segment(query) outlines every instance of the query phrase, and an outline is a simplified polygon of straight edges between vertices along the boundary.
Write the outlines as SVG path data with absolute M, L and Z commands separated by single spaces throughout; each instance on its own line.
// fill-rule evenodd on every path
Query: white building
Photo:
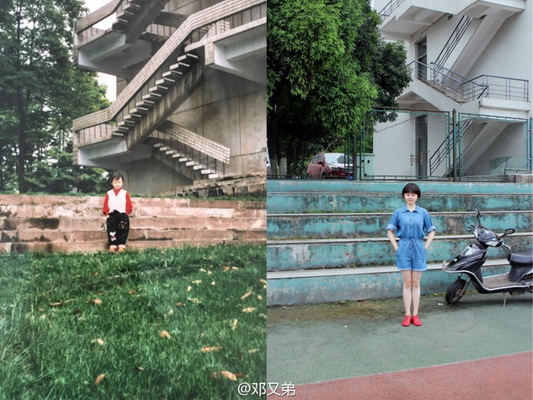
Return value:
M 374 7 L 382 17 L 381 34 L 384 39 L 404 41 L 412 73 L 412 81 L 398 100 L 401 109 L 449 113 L 450 122 L 456 122 L 455 129 L 446 128 L 445 117 L 438 114 L 402 113 L 394 123 L 378 127 L 374 139 L 375 166 L 377 175 L 398 175 L 440 178 L 450 177 L 453 166 L 461 176 L 490 176 L 530 174 L 532 167 L 531 156 L 533 69 L 533 6 L 531 1 L 522 0 L 486 1 L 460 0 L 451 1 L 431 0 L 374 0 Z M 393 126 L 411 125 L 411 129 L 395 130 L 395 136 L 388 135 Z M 456 165 L 453 161 L 453 139 L 455 135 Z M 394 153 L 385 149 L 395 143 Z
M 128 190 L 133 193 L 153 193 L 170 192 L 178 187 L 256 175 L 255 187 L 265 173 L 266 135 L 266 0 L 111 0 L 107 4 L 77 22 L 75 28 L 75 61 L 79 67 L 117 76 L 117 98 L 108 108 L 74 120 L 74 162 L 79 165 L 100 167 L 122 172 L 126 177 Z M 102 22 L 110 27 L 101 27 Z

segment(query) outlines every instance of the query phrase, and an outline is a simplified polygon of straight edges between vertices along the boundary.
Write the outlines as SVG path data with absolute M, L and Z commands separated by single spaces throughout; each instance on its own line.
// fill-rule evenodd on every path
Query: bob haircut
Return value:
M 407 193 L 413 193 L 417 195 L 419 199 L 421 196 L 421 191 L 417 184 L 411 183 L 409 183 L 403 188 L 402 193 L 402 197 Z
M 116 173 L 112 175 L 111 181 L 113 181 L 117 180 L 117 181 L 121 179 L 124 183 L 124 179 L 122 175 L 118 173 Z

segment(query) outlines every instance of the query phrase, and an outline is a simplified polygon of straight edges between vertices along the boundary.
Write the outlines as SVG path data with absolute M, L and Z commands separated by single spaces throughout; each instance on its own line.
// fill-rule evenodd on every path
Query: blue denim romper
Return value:
M 426 251 L 423 240 L 425 233 L 429 233 L 437 229 L 433 225 L 429 214 L 426 209 L 416 206 L 415 210 L 412 212 L 405 206 L 396 210 L 391 218 L 390 222 L 386 229 L 396 232 L 396 236 L 400 238 L 399 247 L 396 256 L 396 265 L 399 270 L 408 270 L 423 271 L 427 270 L 426 257 Z

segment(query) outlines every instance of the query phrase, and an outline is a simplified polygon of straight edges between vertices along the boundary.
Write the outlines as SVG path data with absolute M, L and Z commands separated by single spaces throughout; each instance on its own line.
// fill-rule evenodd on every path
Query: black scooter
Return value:
M 478 222 L 478 226 L 470 226 L 477 240 L 465 248 L 462 253 L 449 262 L 444 262 L 442 267 L 445 272 L 460 274 L 458 278 L 450 285 L 444 298 L 448 304 L 455 304 L 462 298 L 471 282 L 479 293 L 485 294 L 490 293 L 504 293 L 504 307 L 507 294 L 515 295 L 533 292 L 533 249 L 525 252 L 517 253 L 510 253 L 507 258 L 510 264 L 510 269 L 507 273 L 483 277 L 481 269 L 485 262 L 488 247 L 502 247 L 510 252 L 512 248 L 503 242 L 504 237 L 513 233 L 515 229 L 507 229 L 500 237 L 483 226 L 480 221 L 480 211 L 476 207 L 476 215 Z M 469 280 L 462 279 L 463 273 Z

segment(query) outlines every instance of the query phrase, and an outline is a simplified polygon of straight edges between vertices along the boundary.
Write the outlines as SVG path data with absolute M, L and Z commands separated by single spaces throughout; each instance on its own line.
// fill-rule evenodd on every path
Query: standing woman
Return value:
M 402 195 L 407 205 L 396 210 L 393 215 L 387 228 L 387 235 L 396 253 L 396 264 L 402 275 L 403 283 L 403 298 L 405 310 L 405 317 L 401 325 L 407 327 L 412 323 L 416 326 L 422 326 L 418 313 L 420 298 L 420 283 L 422 272 L 427 270 L 426 253 L 435 235 L 435 228 L 426 209 L 419 207 L 416 203 L 421 196 L 420 188 L 415 183 L 409 183 L 403 188 Z M 400 240 L 398 245 L 395 238 L 395 233 Z M 427 239 L 425 244 L 423 240 L 427 232 Z

